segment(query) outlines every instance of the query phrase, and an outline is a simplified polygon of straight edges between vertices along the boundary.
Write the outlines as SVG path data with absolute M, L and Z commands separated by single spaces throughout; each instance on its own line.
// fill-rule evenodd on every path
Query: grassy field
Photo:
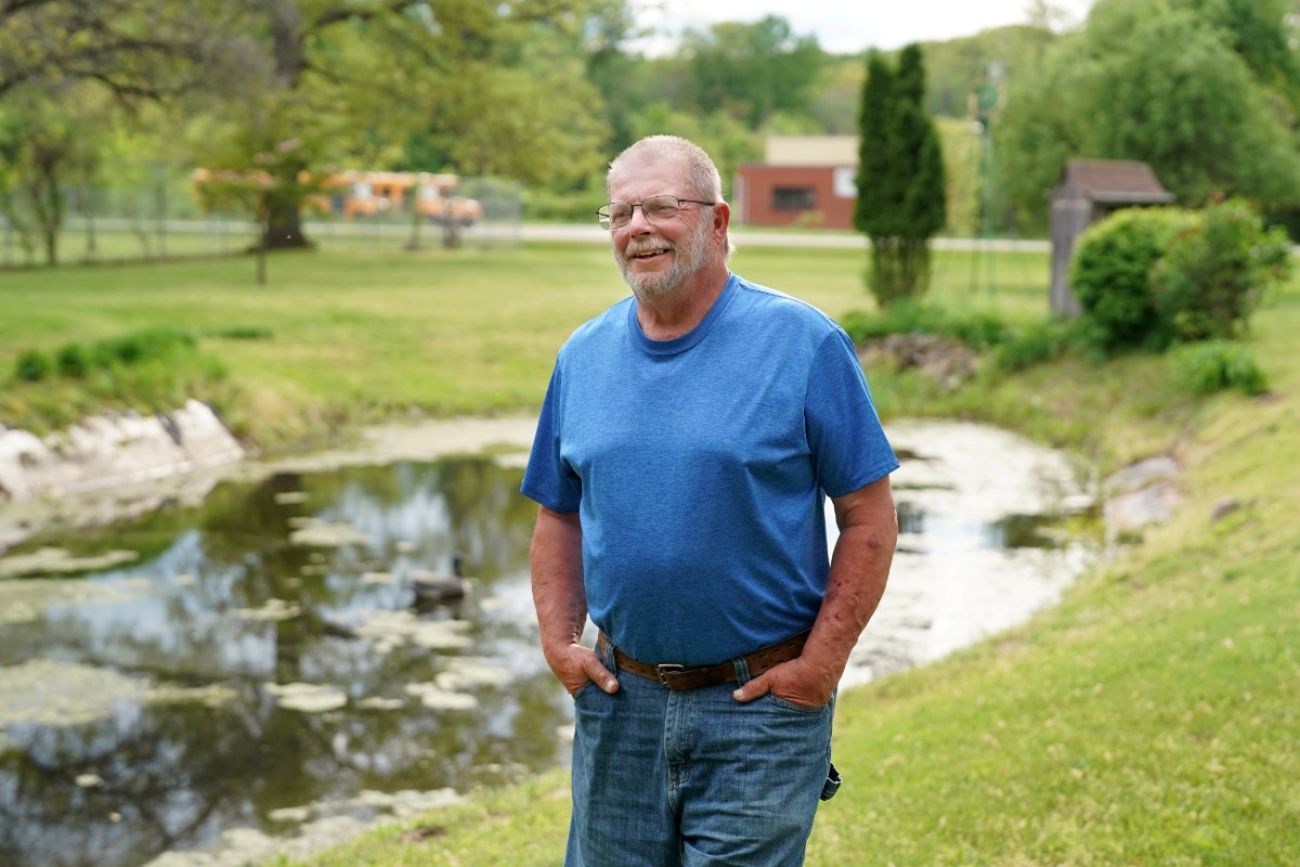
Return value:
M 989 420 L 1092 453 L 1103 470 L 1152 453 L 1169 453 L 1182 464 L 1184 502 L 1171 523 L 1150 530 L 1030 623 L 941 662 L 842 695 L 834 748 L 847 785 L 819 814 L 808 858 L 813 865 L 1300 865 L 1300 532 L 1300 360 L 1292 337 L 1300 328 L 1300 286 L 1275 294 L 1257 316 L 1251 342 L 1273 386 L 1266 396 L 1193 399 L 1173 385 L 1167 358 L 1135 355 L 1102 365 L 1071 358 L 1012 376 L 986 371 L 964 388 L 948 393 L 915 374 L 869 371 L 884 417 L 928 413 Z M 253 287 L 249 262 L 218 261 L 102 270 L 75 269 L 0 274 L 0 370 L 8 370 L 19 349 L 107 337 L 148 324 L 182 324 L 201 333 L 242 325 L 271 328 L 270 340 L 203 339 L 200 346 L 227 365 L 228 379 L 213 386 L 225 412 L 262 445 L 285 446 L 306 435 L 313 424 L 341 426 L 406 410 L 448 414 L 533 406 L 539 402 L 554 351 L 574 324 L 622 296 L 604 250 L 580 247 L 527 247 L 516 251 L 379 257 L 281 256 L 272 261 L 272 285 Z M 562 770 L 361 840 L 309 862 L 318 867 L 396 867 L 400 865 L 559 864 L 567 821 L 567 787 Z M 868 303 L 860 287 L 860 253 L 743 249 L 734 264 L 744 274 L 806 298 L 834 315 Z M 1044 315 L 1046 256 L 998 257 L 998 292 L 972 291 L 968 256 L 938 260 L 935 298 L 951 307 L 992 305 L 1014 320 Z M 12 407 L 36 407 L 28 387 L 5 383 L 0 419 L 10 425 Z M 1227 497 L 1237 506 L 1217 522 L 1210 515 Z
M 271 257 L 269 286 L 254 286 L 252 261 L 248 257 L 102 268 L 78 267 L 0 272 L 0 420 L 9 425 L 46 430 L 100 407 L 130 404 L 136 393 L 109 381 L 89 390 L 81 383 L 27 385 L 13 380 L 14 360 L 26 348 L 54 352 L 66 342 L 108 339 L 148 326 L 179 326 L 204 336 L 200 350 L 220 361 L 230 374 L 223 383 L 191 382 L 197 396 L 214 403 L 239 435 L 273 451 L 319 440 L 353 424 L 413 412 L 436 415 L 491 412 L 539 406 L 556 349 L 576 325 L 626 294 L 604 247 L 530 246 L 518 249 L 376 254 L 283 254 Z M 755 248 L 739 252 L 735 266 L 751 277 L 807 299 L 833 315 L 870 303 L 860 283 L 864 254 L 847 250 L 778 250 Z M 999 256 L 1000 272 L 1008 276 L 998 296 L 971 291 L 969 254 L 941 254 L 936 261 L 935 292 L 957 304 L 1001 303 L 1021 315 L 1042 314 L 1046 255 L 1023 254 Z M 213 335 L 255 328 L 270 329 L 270 339 L 238 340 Z

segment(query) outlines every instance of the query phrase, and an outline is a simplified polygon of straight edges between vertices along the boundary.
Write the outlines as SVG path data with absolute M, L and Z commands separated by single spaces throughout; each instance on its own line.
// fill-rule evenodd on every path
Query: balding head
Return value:
M 607 196 L 615 176 L 625 172 L 635 172 L 637 165 L 676 163 L 682 167 L 682 176 L 692 195 L 704 201 L 723 202 L 720 173 L 706 151 L 687 139 L 669 135 L 654 135 L 640 139 L 621 152 L 610 164 L 607 176 Z M 728 231 L 724 256 L 728 259 L 734 250 L 734 244 Z

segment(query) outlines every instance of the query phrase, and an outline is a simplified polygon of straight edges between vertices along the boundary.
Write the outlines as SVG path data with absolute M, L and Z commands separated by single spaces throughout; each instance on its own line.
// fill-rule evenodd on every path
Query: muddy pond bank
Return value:
M 527 549 L 535 508 L 517 493 L 531 419 L 451 422 L 375 432 L 361 448 L 230 471 L 193 505 L 174 499 L 133 520 L 96 531 L 34 538 L 0 562 L 32 557 L 0 584 L 0 723 L 0 862 L 17 865 L 215 864 L 323 846 L 373 822 L 455 799 L 477 786 L 505 783 L 565 761 L 572 707 L 539 658 L 527 584 Z M 1089 560 L 1092 545 L 1072 531 L 1091 499 L 1066 457 L 999 430 L 944 422 L 899 422 L 889 431 L 904 460 L 895 482 L 903 532 L 893 577 L 879 613 L 856 651 L 845 683 L 856 683 L 942 655 L 1020 620 L 1052 601 Z M 450 573 L 454 554 L 462 554 L 470 593 L 432 605 L 413 605 L 416 583 Z

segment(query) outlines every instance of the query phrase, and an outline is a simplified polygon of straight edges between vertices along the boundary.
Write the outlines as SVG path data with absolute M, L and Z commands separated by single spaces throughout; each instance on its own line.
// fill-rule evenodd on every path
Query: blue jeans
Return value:
M 621 690 L 611 696 L 590 682 L 575 695 L 576 729 L 572 763 L 573 810 L 565 867 L 698 867 L 702 865 L 752 867 L 800 865 L 819 799 L 829 786 L 831 724 L 834 701 L 820 709 L 803 709 L 769 694 L 742 705 L 730 697 L 736 683 L 676 692 L 637 675 L 616 671 Z M 739 683 L 750 679 L 743 659 L 736 662 Z M 613 672 L 612 652 L 604 651 L 601 659 Z

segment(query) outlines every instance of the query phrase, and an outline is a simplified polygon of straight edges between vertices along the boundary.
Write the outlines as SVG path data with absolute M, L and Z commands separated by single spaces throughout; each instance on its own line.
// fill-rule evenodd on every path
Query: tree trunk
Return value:
M 300 208 L 301 204 L 297 197 L 275 196 L 270 203 L 269 213 L 262 239 L 262 247 L 272 249 L 301 249 L 313 246 L 303 233 Z

